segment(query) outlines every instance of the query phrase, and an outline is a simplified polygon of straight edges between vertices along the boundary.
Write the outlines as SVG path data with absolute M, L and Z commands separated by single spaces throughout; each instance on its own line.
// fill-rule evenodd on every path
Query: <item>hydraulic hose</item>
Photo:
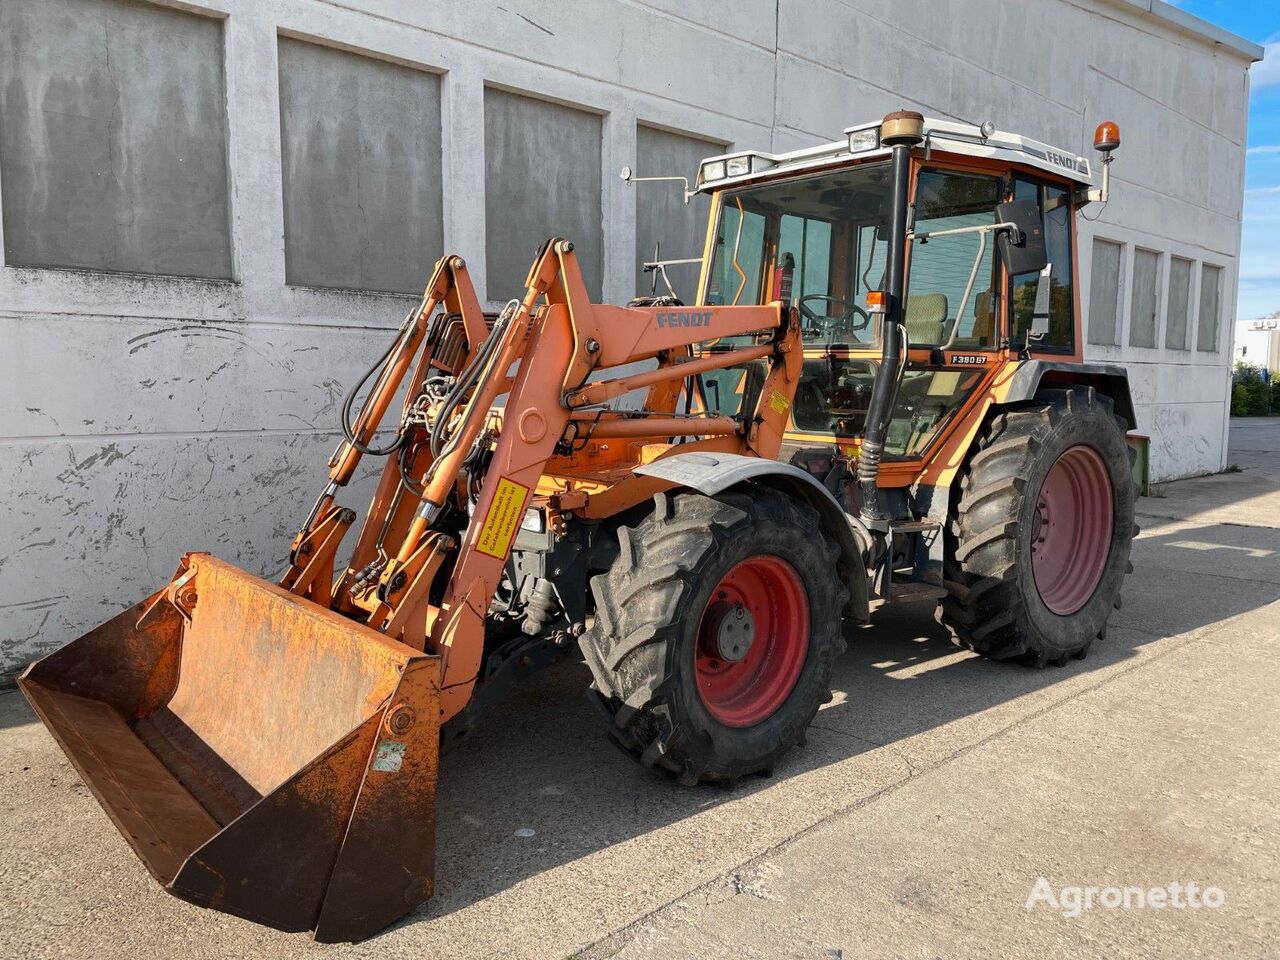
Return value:
M 488 366 L 501 343 L 506 329 L 514 312 L 513 301 L 505 308 L 476 354 L 464 369 L 441 405 L 430 434 L 430 447 L 433 458 L 439 458 L 447 440 L 446 430 L 455 410 L 467 393 L 476 385 L 484 369 Z
M 386 365 L 398 347 L 402 346 L 413 316 L 412 312 L 383 354 L 374 362 L 346 395 L 341 409 L 340 423 L 343 434 L 348 443 L 362 454 L 374 456 L 387 456 L 399 450 L 406 438 L 403 430 L 399 430 L 393 443 L 385 448 L 370 447 L 359 441 L 351 419 L 351 412 L 355 399 L 375 372 Z

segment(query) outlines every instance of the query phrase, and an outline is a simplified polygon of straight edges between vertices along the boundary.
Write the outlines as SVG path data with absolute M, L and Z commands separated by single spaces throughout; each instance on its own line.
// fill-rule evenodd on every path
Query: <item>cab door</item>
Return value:
M 908 345 L 908 360 L 886 437 L 884 480 L 910 482 L 917 472 L 920 458 L 942 441 L 959 420 L 960 413 L 991 380 L 999 366 L 1004 343 L 1001 321 L 1003 284 L 993 231 L 973 229 L 996 224 L 996 207 L 1005 197 L 1007 179 L 995 173 L 927 166 L 918 171 L 912 207 L 912 238 L 908 254 L 904 324 Z M 893 460 L 909 462 L 895 471 Z

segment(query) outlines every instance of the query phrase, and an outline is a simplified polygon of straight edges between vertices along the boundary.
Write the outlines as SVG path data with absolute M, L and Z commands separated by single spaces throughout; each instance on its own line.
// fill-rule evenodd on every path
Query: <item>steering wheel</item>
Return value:
M 797 302 L 797 306 L 802 316 L 814 323 L 823 334 L 830 335 L 842 328 L 850 332 L 860 331 L 867 328 L 871 321 L 871 316 L 864 309 L 842 298 L 820 294 L 811 294 L 801 297 Z M 806 304 L 807 301 L 821 301 L 827 304 L 827 311 L 821 316 Z M 831 310 L 833 306 L 842 311 L 837 315 L 832 315 Z M 861 318 L 859 322 L 854 322 L 857 318 Z

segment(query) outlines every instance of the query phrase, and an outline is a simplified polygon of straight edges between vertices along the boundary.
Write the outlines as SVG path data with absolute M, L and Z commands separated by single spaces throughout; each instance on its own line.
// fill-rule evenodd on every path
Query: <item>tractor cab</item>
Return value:
M 966 418 L 959 414 L 990 387 L 1010 361 L 1034 357 L 1080 361 L 1073 209 L 1090 199 L 1091 167 L 1086 157 L 996 129 L 923 118 L 901 184 L 879 123 L 849 128 L 842 142 L 785 154 L 740 153 L 707 159 L 700 166 L 696 190 L 712 193 L 713 204 L 698 303 L 716 305 L 790 303 L 799 311 L 804 343 L 804 372 L 790 412 L 785 454 L 822 445 L 852 456 L 861 441 L 882 353 L 894 190 L 906 190 L 908 202 L 903 321 L 895 326 L 906 361 L 884 439 L 882 485 L 909 484 Z M 705 379 L 709 406 L 726 411 L 749 408 L 758 372 L 749 367 L 721 371 Z

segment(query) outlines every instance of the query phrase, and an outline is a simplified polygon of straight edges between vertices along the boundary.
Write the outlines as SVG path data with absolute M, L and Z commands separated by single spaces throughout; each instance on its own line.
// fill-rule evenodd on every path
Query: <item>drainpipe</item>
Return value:
M 898 325 L 905 322 L 905 271 L 910 163 L 911 149 L 923 141 L 923 115 L 910 111 L 897 111 L 886 116 L 882 121 L 880 143 L 892 148 L 892 204 L 888 245 L 884 317 L 881 328 L 882 354 L 881 366 L 873 387 L 857 468 L 857 476 L 862 496 L 861 518 L 869 529 L 887 534 L 890 522 L 879 506 L 877 482 L 887 429 L 896 401 L 901 369 L 907 358 L 902 354 Z

